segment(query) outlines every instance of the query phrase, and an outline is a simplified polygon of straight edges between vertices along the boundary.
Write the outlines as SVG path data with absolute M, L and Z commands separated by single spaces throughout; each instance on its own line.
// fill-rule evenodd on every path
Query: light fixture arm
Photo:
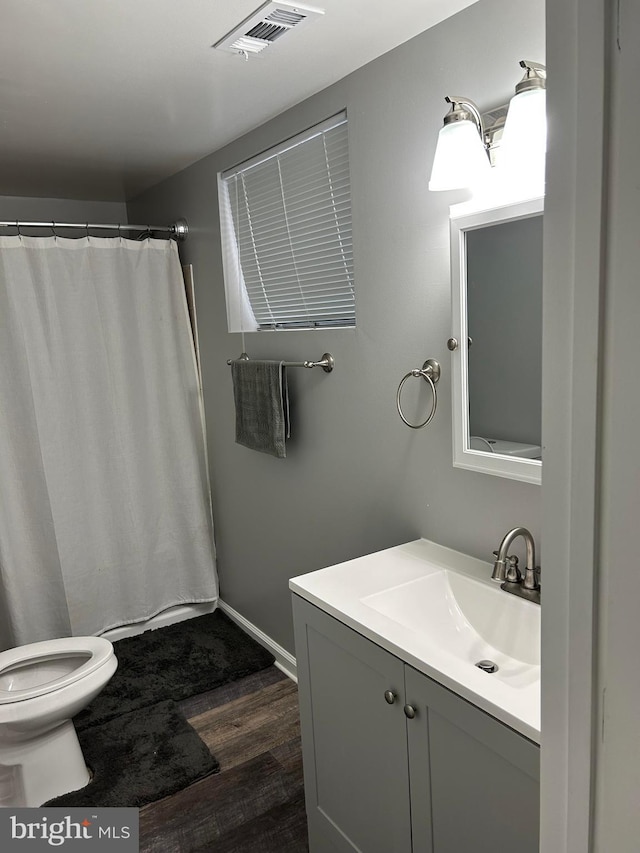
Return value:
M 482 118 L 479 110 L 476 104 L 466 97 L 452 96 L 445 96 L 445 101 L 451 105 L 451 109 L 444 118 L 444 124 L 446 125 L 456 121 L 473 119 L 476 125 L 484 145 L 484 128 Z
M 515 89 L 516 96 L 522 92 L 534 89 L 546 89 L 546 66 L 532 61 L 522 60 L 519 63 L 520 67 L 525 69 L 524 77 L 520 80 Z

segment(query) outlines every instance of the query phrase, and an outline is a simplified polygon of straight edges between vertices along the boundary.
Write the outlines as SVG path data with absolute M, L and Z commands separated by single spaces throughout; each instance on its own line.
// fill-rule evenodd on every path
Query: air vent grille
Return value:
M 237 39 L 226 49 L 235 52 L 243 54 L 248 54 L 259 53 L 270 43 L 260 39 L 256 39 L 246 36 L 242 36 Z
M 307 16 L 297 11 L 289 11 L 279 8 L 267 16 L 266 20 L 275 22 L 288 27 L 292 27 L 302 22 Z
M 254 13 L 218 42 L 214 44 L 214 48 L 241 54 L 246 56 L 260 52 L 287 33 L 324 13 L 322 9 L 286 2 L 267 2 Z
M 289 28 L 266 23 L 267 22 L 262 22 L 253 28 L 247 33 L 247 37 L 273 42 L 281 35 L 287 32 Z

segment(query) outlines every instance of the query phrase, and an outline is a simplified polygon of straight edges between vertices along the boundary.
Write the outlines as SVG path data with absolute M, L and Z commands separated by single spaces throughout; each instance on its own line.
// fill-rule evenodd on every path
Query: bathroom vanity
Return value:
M 538 851 L 539 791 L 539 606 L 505 594 L 489 581 L 491 566 L 423 539 L 296 578 L 292 582 L 307 809 L 311 853 L 358 851 L 366 853 L 505 853 Z M 482 660 L 498 667 L 493 674 L 476 666 Z

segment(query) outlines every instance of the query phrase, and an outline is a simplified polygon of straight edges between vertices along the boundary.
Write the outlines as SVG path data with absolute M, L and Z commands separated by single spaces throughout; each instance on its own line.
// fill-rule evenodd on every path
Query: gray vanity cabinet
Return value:
M 405 666 L 405 687 L 407 702 L 416 710 L 416 717 L 407 720 L 407 736 L 411 781 L 411 807 L 413 818 L 413 853 L 539 853 L 539 748 L 527 739 L 411 667 Z M 420 816 L 430 812 L 430 820 Z
M 295 594 L 293 600 L 306 799 L 311 853 L 534 853 L 538 852 L 539 751 L 536 745 Z
M 404 691 L 404 666 L 401 661 L 308 603 L 293 595 L 305 783 L 311 853 L 324 853 L 361 851 L 365 853 L 411 853 L 410 799 L 405 720 L 401 698 Z M 385 699 L 386 690 L 390 699 L 394 700 L 390 705 Z

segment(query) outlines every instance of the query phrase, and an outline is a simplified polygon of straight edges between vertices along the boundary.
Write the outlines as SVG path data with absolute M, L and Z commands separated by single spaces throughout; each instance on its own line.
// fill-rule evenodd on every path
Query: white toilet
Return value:
M 117 660 L 111 642 L 100 637 L 72 637 L 29 644 L 0 653 L 0 806 L 18 807 L 22 806 L 37 807 L 53 797 L 84 787 L 90 778 L 71 718 L 84 708 L 105 686 L 117 669 Z

